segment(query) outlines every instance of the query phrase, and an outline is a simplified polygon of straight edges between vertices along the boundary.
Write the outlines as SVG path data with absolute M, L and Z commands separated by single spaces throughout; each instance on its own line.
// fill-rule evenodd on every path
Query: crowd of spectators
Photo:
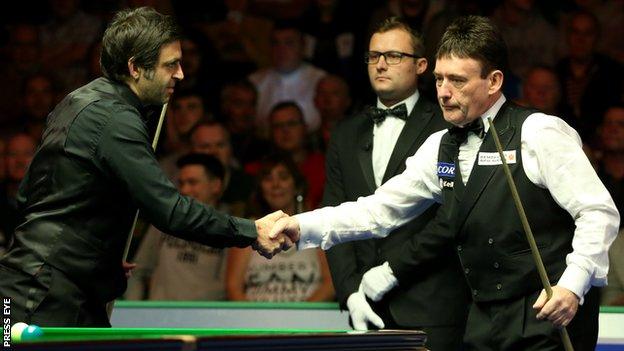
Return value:
M 233 214 L 261 217 L 264 211 L 279 209 L 294 213 L 296 204 L 313 210 L 321 201 L 325 176 L 323 155 L 333 126 L 351 113 L 376 102 L 368 84 L 363 56 L 372 30 L 377 22 L 391 16 L 399 16 L 424 35 L 427 58 L 433 68 L 436 45 L 447 25 L 458 16 L 469 14 L 487 15 L 500 27 L 509 47 L 510 69 L 505 75 L 506 98 L 560 117 L 578 130 L 596 169 L 613 196 L 621 213 L 624 208 L 624 0 L 561 0 L 542 2 L 527 0 L 369 0 L 226 0 L 220 1 L 114 0 L 95 2 L 75 0 L 35 0 L 17 4 L 19 10 L 3 14 L 0 29 L 0 70 L 5 83 L 0 86 L 0 255 L 9 244 L 14 227 L 19 221 L 15 193 L 44 130 L 46 117 L 63 96 L 101 74 L 99 66 L 100 37 L 113 12 L 123 7 L 152 6 L 161 12 L 175 16 L 184 29 L 182 65 L 185 75 L 168 106 L 167 122 L 157 153 L 167 174 L 184 189 L 180 173 L 189 172 L 188 153 L 212 155 L 223 167 L 205 167 L 205 178 L 220 184 L 203 202 Z M 168 295 L 153 283 L 174 281 L 176 288 L 181 277 L 175 270 L 159 271 L 157 259 L 173 261 L 216 262 L 211 278 L 222 281 L 205 295 L 189 297 L 195 299 L 272 299 L 259 294 L 258 276 L 310 282 L 296 298 L 317 300 L 333 298 L 322 251 L 293 263 L 298 258 L 279 256 L 286 264 L 250 264 L 261 259 L 243 250 L 231 281 L 226 283 L 224 251 L 204 251 L 188 243 L 175 242 L 146 225 L 138 228 L 136 248 L 153 262 L 130 298 L 156 298 Z M 621 290 L 609 291 L 608 300 L 624 305 L 624 262 L 614 260 L 613 286 Z M 435 100 L 435 89 L 430 71 L 419 80 L 422 95 Z M 267 270 L 296 265 L 310 265 L 305 277 L 284 271 L 270 275 Z M 289 194 L 291 203 L 277 205 L 270 202 L 271 193 Z M 289 159 L 276 161 L 275 154 Z M 624 251 L 612 256 L 624 257 Z

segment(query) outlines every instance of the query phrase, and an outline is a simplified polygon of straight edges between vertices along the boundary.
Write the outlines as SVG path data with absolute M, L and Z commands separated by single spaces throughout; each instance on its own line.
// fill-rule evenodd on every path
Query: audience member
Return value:
M 25 78 L 41 70 L 41 50 L 39 44 L 39 34 L 36 26 L 29 24 L 18 24 L 9 28 L 9 33 L 8 43 L 5 48 L 8 59 L 5 65 L 0 69 L 0 73 L 5 82 L 10 82 L 10 84 L 2 84 L 0 87 L 0 124 L 10 124 L 19 115 L 19 104 L 16 104 L 23 89 L 23 83 Z
M 181 39 L 182 57 L 181 65 L 184 67 L 185 79 L 178 83 L 177 89 L 193 90 L 200 94 L 205 102 L 206 112 L 217 113 L 218 102 L 218 98 L 223 81 L 234 73 L 221 68 L 223 63 L 213 45 L 203 33 L 193 30 L 188 30 Z M 220 69 L 214 69 L 214 67 L 220 67 Z
M 178 90 L 174 95 L 169 107 L 169 117 L 167 120 L 167 133 L 166 152 L 170 154 L 177 155 L 176 159 L 183 154 L 188 152 L 190 148 L 190 134 L 193 128 L 202 121 L 210 120 L 203 98 L 199 92 L 192 90 Z
M 302 111 L 296 103 L 291 101 L 287 101 L 278 104 L 274 107 L 269 116 L 271 141 L 275 150 L 280 152 L 284 152 L 290 155 L 307 181 L 308 187 L 306 195 L 306 205 L 311 209 L 317 208 L 322 198 L 325 180 L 325 158 L 323 154 L 319 152 L 310 150 L 306 130 L 306 124 L 304 120 Z M 255 175 L 259 172 L 261 164 L 260 162 L 245 164 L 245 171 L 250 174 Z
M 508 47 L 509 55 L 509 65 L 512 73 L 517 77 L 524 77 L 530 68 L 537 65 L 555 65 L 557 57 L 558 49 L 557 45 L 560 40 L 558 32 L 554 26 L 547 22 L 534 6 L 534 0 L 504 0 L 494 11 L 491 17 L 493 23 L 498 26 Z M 509 76 L 505 75 L 507 81 Z
M 165 234 L 151 225 L 141 243 L 134 260 L 137 265 L 129 281 L 125 297 L 131 300 L 223 300 L 225 296 L 225 253 L 224 249 L 205 246 Z M 178 181 L 181 194 L 189 196 L 206 205 L 219 209 L 218 200 L 222 192 L 225 169 L 221 162 L 212 156 L 201 154 L 187 154 L 178 160 Z
M 219 159 L 224 166 L 225 170 L 223 195 L 221 197 L 221 204 L 226 212 L 233 215 L 242 216 L 245 211 L 246 204 L 253 189 L 253 179 L 240 169 L 238 163 L 233 157 L 231 144 L 228 131 L 222 124 L 214 122 L 202 123 L 196 126 L 191 133 L 191 151 L 195 153 L 202 153 L 212 155 Z
M 89 49 L 93 44 L 102 30 L 102 23 L 100 19 L 82 11 L 79 0 L 50 0 L 52 18 L 40 28 L 40 36 L 42 48 L 42 62 L 47 71 L 55 74 L 62 88 L 63 93 L 75 89 L 87 80 L 87 73 L 86 59 Z
M 249 249 L 231 249 L 228 257 L 226 281 L 228 300 L 239 300 L 281 302 L 288 301 L 332 301 L 334 293 L 329 270 L 324 253 L 319 250 L 311 250 L 297 251 L 293 249 L 283 252 L 268 260 Z M 304 180 L 288 154 L 279 154 L 268 157 L 262 161 L 257 180 L 253 210 L 249 215 L 254 218 L 275 210 L 281 210 L 290 215 L 301 212 L 303 207 Z
M 291 22 L 276 23 L 271 35 L 271 66 L 255 72 L 248 77 L 254 83 L 258 91 L 257 118 L 258 124 L 265 134 L 268 130 L 268 117 L 271 110 L 276 104 L 285 101 L 295 101 L 301 106 L 309 132 L 316 131 L 320 125 L 320 118 L 313 102 L 315 85 L 326 73 L 318 68 L 303 61 L 304 51 L 304 38 L 300 30 Z
M 270 36 L 273 24 L 270 20 L 252 15 L 248 11 L 248 0 L 224 0 L 227 12 L 224 20 L 203 26 L 206 33 L 214 44 L 216 49 L 222 60 L 240 69 L 249 73 L 258 67 L 267 67 L 270 63 Z
M 388 17 L 396 16 L 404 20 L 413 29 L 421 33 L 427 28 L 431 19 L 444 8 L 440 2 L 427 0 L 389 0 L 383 5 L 375 10 L 372 14 L 368 26 L 368 37 L 372 36 L 379 24 Z
M 36 144 L 35 140 L 29 135 L 24 133 L 19 133 L 12 136 L 8 139 L 4 153 L 4 163 L 6 167 L 6 176 L 3 183 L 0 186 L 0 255 L 9 247 L 15 227 L 20 221 L 16 198 L 19 185 L 24 177 L 35 152 Z
M 321 125 L 318 133 L 320 146 L 319 148 L 324 151 L 329 139 L 332 130 L 339 121 L 346 117 L 352 101 L 351 99 L 349 87 L 343 79 L 335 75 L 329 75 L 322 78 L 317 84 L 315 94 L 314 101 L 315 105 L 319 112 L 321 119 Z
M 314 0 L 311 5 L 301 18 L 302 29 L 305 34 L 305 57 L 314 65 L 331 73 L 339 75 L 346 79 L 352 79 L 356 68 L 356 64 L 359 60 L 359 55 L 355 55 L 356 41 L 354 21 L 350 6 L 347 2 L 338 0 Z
M 573 127 L 577 129 L 576 121 L 572 116 L 572 112 L 562 102 L 562 92 L 560 82 L 554 69 L 547 66 L 536 66 L 530 69 L 523 81 L 522 88 L 522 98 L 516 102 L 522 106 L 535 108 L 547 114 L 557 116 L 564 120 Z
M 568 56 L 563 58 L 557 65 L 556 70 L 560 80 L 563 91 L 563 100 L 566 107 L 571 111 L 577 130 L 584 141 L 590 141 L 594 134 L 608 106 L 618 102 L 622 99 L 624 79 L 624 71 L 621 65 L 609 58 L 596 52 L 596 44 L 598 40 L 600 31 L 599 24 L 595 16 L 588 12 L 577 12 L 571 18 L 567 32 Z
M 246 79 L 226 83 L 221 92 L 221 99 L 220 103 L 221 119 L 226 126 L 229 132 L 234 156 L 241 164 L 259 160 L 266 152 L 269 146 L 266 141 L 258 137 L 255 127 L 257 92 L 254 85 Z
M 37 142 L 41 139 L 48 115 L 53 109 L 57 102 L 56 96 L 57 90 L 52 77 L 46 74 L 35 74 L 25 80 L 21 101 L 22 113 L 18 120 L 18 128 L 31 136 Z

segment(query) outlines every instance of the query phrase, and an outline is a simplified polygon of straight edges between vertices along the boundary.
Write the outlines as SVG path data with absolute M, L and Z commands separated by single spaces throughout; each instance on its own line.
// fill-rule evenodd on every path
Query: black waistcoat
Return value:
M 438 174 L 445 206 L 450 206 L 452 224 L 457 236 L 457 252 L 475 301 L 494 301 L 518 297 L 540 289 L 541 285 L 524 231 L 507 183 L 502 165 L 480 165 L 479 159 L 497 153 L 491 131 L 486 134 L 466 186 L 462 181 L 457 159 L 458 147 L 447 132 L 442 139 L 438 157 Z M 504 150 L 511 152 L 517 162 L 508 163 L 551 282 L 557 282 L 566 267 L 565 256 L 573 250 L 571 244 L 575 226 L 572 217 L 555 202 L 548 190 L 534 185 L 524 172 L 521 150 L 521 131 L 523 123 L 533 111 L 506 102 L 494 120 Z

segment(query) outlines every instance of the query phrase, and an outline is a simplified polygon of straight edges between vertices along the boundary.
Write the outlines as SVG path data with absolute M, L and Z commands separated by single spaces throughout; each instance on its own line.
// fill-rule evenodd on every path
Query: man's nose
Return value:
M 179 63 L 176 70 L 174 73 L 173 77 L 178 80 L 182 80 L 184 79 L 184 75 L 182 67 Z
M 385 56 L 381 55 L 376 65 L 376 69 L 379 71 L 382 71 L 387 70 L 388 66 L 387 62 L 386 61 Z
M 446 81 L 442 81 L 442 82 L 436 85 L 437 92 L 438 98 L 442 99 L 446 99 L 450 98 L 451 94 L 451 92 L 447 85 Z

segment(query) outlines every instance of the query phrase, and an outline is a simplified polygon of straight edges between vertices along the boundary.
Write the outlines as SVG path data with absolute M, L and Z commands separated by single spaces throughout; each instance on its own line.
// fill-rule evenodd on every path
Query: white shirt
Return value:
M 572 243 L 573 250 L 566 258 L 567 267 L 557 284 L 571 290 L 581 298 L 591 286 L 605 286 L 608 267 L 608 248 L 616 237 L 619 223 L 619 215 L 610 195 L 596 174 L 583 151 L 580 138 L 576 132 L 559 118 L 541 113 L 533 113 L 524 122 L 521 133 L 521 149 L 524 171 L 532 183 L 539 187 L 548 189 L 554 200 L 574 218 L 576 227 Z M 355 202 L 347 202 L 333 208 L 327 207 L 296 216 L 300 224 L 301 234 L 299 249 L 318 247 L 326 249 L 341 242 L 386 236 L 392 229 L 405 223 L 423 212 L 435 201 L 441 202 L 441 190 L 437 174 L 437 159 L 441 138 L 448 130 L 443 130 L 431 135 L 416 153 L 406 161 L 406 170 L 379 187 L 373 195 L 360 198 Z M 467 179 L 482 142 L 478 137 L 471 135 L 465 143 L 460 146 L 459 155 L 463 179 Z M 502 97 L 482 117 L 494 117 L 506 99 Z
M 383 178 L 390 158 L 393 152 L 396 143 L 406 122 L 405 120 L 390 115 L 382 122 L 378 124 L 374 124 L 373 133 L 372 164 L 375 178 L 375 182 L 378 188 L 382 184 Z M 386 109 L 393 108 L 401 104 L 405 104 L 407 109 L 407 115 L 410 115 L 419 98 L 419 93 L 417 89 L 409 98 L 387 108 L 378 98 L 377 103 L 378 108 Z
M 268 122 L 268 117 L 271 110 L 276 104 L 287 101 L 295 101 L 302 110 L 308 132 L 312 132 L 319 129 L 321 122 L 320 115 L 314 104 L 314 98 L 316 86 L 319 80 L 325 76 L 326 72 L 307 63 L 303 63 L 300 67 L 293 71 L 288 73 L 281 73 L 273 69 L 265 69 L 255 72 L 249 76 L 250 81 L 255 85 L 258 91 L 257 114 L 257 122 L 259 126 L 266 127 Z

